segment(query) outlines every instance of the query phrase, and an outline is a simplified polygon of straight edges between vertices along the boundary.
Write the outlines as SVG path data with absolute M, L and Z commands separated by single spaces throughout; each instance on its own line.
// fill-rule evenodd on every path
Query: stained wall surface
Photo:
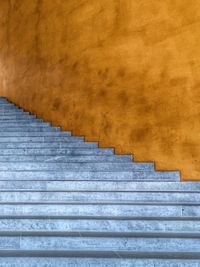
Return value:
M 183 179 L 200 179 L 200 30 L 200 5 L 198 0 L 92 0 L 0 0 L 0 93 L 19 105 L 56 125 L 61 125 L 63 129 L 71 129 L 77 135 L 85 135 L 87 140 L 99 140 L 102 147 L 115 147 L 117 153 L 134 153 L 136 161 L 156 161 L 156 169 L 181 169 Z

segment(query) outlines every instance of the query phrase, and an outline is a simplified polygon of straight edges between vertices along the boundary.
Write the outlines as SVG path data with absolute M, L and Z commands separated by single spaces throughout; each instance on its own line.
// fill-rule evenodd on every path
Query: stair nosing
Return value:
M 118 201 L 118 202 L 114 200 L 108 201 L 102 201 L 102 200 L 94 202 L 95 201 L 87 201 L 89 202 L 83 201 L 85 202 L 78 200 L 80 201 L 28 201 L 4 201 L 0 201 L 0 205 L 50 205 L 48 204 L 55 205 L 73 205 L 88 206 L 86 205 L 93 206 L 102 205 L 107 206 L 105 205 L 115 206 L 113 205 L 122 206 L 131 206 L 129 205 L 136 206 L 200 206 L 200 202 L 158 202 L 160 201 L 154 202 L 147 202 L 139 201 L 141 202 L 131 201 Z
M 166 251 L 162 252 L 156 251 L 143 251 L 143 252 L 122 250 L 121 251 L 115 250 L 78 250 L 44 250 L 46 249 L 40 250 L 14 250 L 6 249 L 4 250 L 0 249 L 0 256 L 3 257 L 52 257 L 65 257 L 67 258 L 72 257 L 83 258 L 81 257 L 94 258 L 114 258 L 127 259 L 131 258 L 146 259 L 200 259 L 200 252 L 186 252 L 188 251 L 180 252 L 176 252 Z
M 4 231 L 0 231 L 0 236 L 37 236 L 35 237 L 43 236 L 56 237 L 54 236 L 63 237 L 72 237 L 70 236 L 79 237 L 100 237 L 127 238 L 178 238 L 182 238 L 186 239 L 188 238 L 199 239 L 200 237 L 200 232 L 184 231 L 176 232 L 178 231 L 149 231 L 145 232 L 137 231 L 126 231 L 122 232 L 114 231 L 71 231 L 60 231 L 38 230 L 33 231 L 35 230 L 20 231 L 6 230 Z

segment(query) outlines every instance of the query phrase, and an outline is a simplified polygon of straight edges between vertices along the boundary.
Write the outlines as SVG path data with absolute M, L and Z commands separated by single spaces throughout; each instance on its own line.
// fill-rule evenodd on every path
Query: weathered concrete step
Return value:
M 0 114 L 0 120 L 3 121 L 7 121 L 22 120 L 31 120 L 40 119 L 42 118 L 38 118 L 36 115 L 30 114 L 24 113 L 26 114 L 8 114 L 4 113 L 6 114 Z
M 19 162 L 10 162 L 4 163 L 0 162 L 0 171 L 21 171 L 34 170 L 55 171 L 70 170 L 85 171 L 89 170 L 90 171 L 102 171 L 111 170 L 118 171 L 122 170 L 131 171 L 153 171 L 154 169 L 154 164 L 152 163 L 136 163 L 132 162 L 128 163 L 125 162 L 121 163 L 65 163 L 55 162 L 57 163 L 52 162 L 48 163 L 42 162 L 33 163 L 35 162 L 27 162 L 23 163 Z
M 50 136 L 52 137 L 47 136 L 43 136 L 29 137 L 31 136 L 23 137 L 20 136 L 16 137 L 2 137 L 0 134 L 0 143 L 20 143 L 25 142 L 23 143 L 30 142 L 34 142 L 32 143 L 39 142 L 80 142 L 84 141 L 84 137 L 82 136 L 66 136 L 62 135 L 58 136 Z
M 13 111 L 5 110 L 0 110 L 0 116 L 4 116 L 4 115 L 8 116 L 13 115 L 18 115 L 23 114 L 24 115 L 25 114 L 30 115 L 34 115 L 29 112 L 19 109 L 18 109 Z
M 161 180 L 166 181 L 173 180 L 179 180 L 179 176 L 175 173 L 169 172 L 171 173 L 144 171 L 107 171 L 97 171 L 99 172 L 93 171 L 5 171 L 0 171 L 0 180 L 61 180 L 59 181 L 66 180 L 122 180 L 138 180 L 142 179 L 147 180 Z
M 4 97 L 0 97 L 0 103 L 3 104 L 14 104 L 9 101 L 8 100 L 8 99 Z
M 0 109 L 0 119 L 4 117 L 7 118 L 13 117 L 16 118 L 20 118 L 20 119 L 24 117 L 26 118 L 24 119 L 31 118 L 38 118 L 37 116 L 37 115 L 31 113 L 27 111 L 25 111 L 22 109 L 11 109 L 13 110 L 5 109 Z M 39 119 L 43 119 L 41 118 L 39 118 Z
M 56 180 L 44 181 L 46 180 L 40 181 L 34 181 L 26 180 L 28 181 L 22 180 L 23 181 L 17 180 L 18 181 L 10 180 L 5 181 L 0 181 L 0 190 L 10 190 L 14 189 L 19 190 L 27 189 L 32 190 L 56 190 L 61 191 L 65 190 L 74 191 L 111 191 L 109 192 L 116 191 L 127 191 L 127 192 L 131 191 L 140 192 L 147 191 L 152 192 L 165 191 L 176 192 L 183 191 L 187 192 L 188 190 L 194 192 L 200 192 L 200 182 L 161 182 L 153 181 L 155 182 L 147 181 L 149 182 L 137 181 L 131 181 L 117 180 L 113 181 L 97 180 L 90 181 L 92 180 L 75 181 L 69 180 L 62 181 Z
M 3 108 L 5 107 L 5 108 L 9 107 L 13 107 L 18 108 L 15 104 L 7 102 L 3 101 L 5 102 L 0 101 L 0 105 L 2 109 Z
M 50 237 L 46 236 L 0 236 L 1 251 L 6 250 L 21 250 L 28 251 L 26 250 L 35 251 L 58 251 L 62 250 L 67 251 L 73 255 L 80 255 L 79 252 L 85 252 L 84 254 L 89 256 L 90 252 L 95 252 L 96 257 L 99 252 L 103 252 L 108 255 L 108 252 L 118 252 L 125 256 L 124 252 L 131 252 L 134 258 L 138 253 L 142 252 L 145 256 L 145 252 L 150 254 L 155 257 L 159 255 L 159 252 L 166 253 L 184 253 L 188 252 L 195 253 L 195 252 L 200 254 L 200 239 L 190 238 L 157 238 L 123 237 L 119 238 L 105 237 L 66 237 L 54 236 Z M 102 255 L 101 253 L 98 255 Z
M 108 162 L 106 163 L 113 162 L 132 162 L 133 158 L 133 157 L 128 155 L 124 155 L 102 156 L 86 156 L 64 156 L 55 155 L 50 156 L 32 155 L 34 156 L 24 155 L 11 155 L 9 156 L 0 156 L 0 162 L 70 162 L 74 163 L 77 162 L 91 162 L 95 163 L 102 162 Z
M 30 114 L 24 113 L 26 114 L 21 113 L 23 114 L 13 114 L 13 115 L 8 113 L 7 115 L 7 113 L 3 114 L 0 113 L 0 120 L 1 122 L 5 122 L 9 121 L 8 122 L 20 121 L 24 122 L 23 121 L 37 120 L 35 121 L 40 120 L 43 122 L 45 121 L 43 119 L 36 116 L 37 115 Z
M 5 100 L 1 101 L 1 98 L 0 100 L 0 104 L 2 107 L 7 106 L 13 106 L 18 107 L 16 105 L 7 101 L 3 101 Z
M 11 124 L 12 123 L 16 124 L 17 123 L 24 123 L 22 124 L 26 123 L 24 124 L 29 123 L 44 123 L 46 124 L 46 122 L 44 122 L 44 120 L 37 118 L 27 118 L 23 119 L 25 118 L 21 119 L 22 118 L 18 119 L 20 118 L 8 119 L 1 119 L 0 117 L 0 126 L 3 122 L 3 124 L 7 123 Z
M 67 202 L 61 203 L 53 203 L 49 204 L 45 203 L 16 203 L 0 203 L 0 216 L 31 216 L 29 217 L 40 216 L 58 216 L 64 217 L 69 219 L 71 218 L 78 219 L 101 218 L 101 219 L 105 218 L 109 219 L 115 217 L 123 217 L 124 220 L 129 219 L 133 219 L 156 218 L 162 219 L 170 217 L 176 219 L 176 217 L 185 218 L 193 218 L 197 217 L 199 220 L 200 214 L 200 203 L 195 205 L 189 204 L 171 204 L 167 203 L 157 204 L 139 203 L 129 203 L 123 204 L 106 202 L 108 203 L 87 203 L 89 204 Z
M 114 149 L 110 148 L 64 148 L 56 147 L 54 148 L 42 148 L 44 149 L 36 148 L 19 148 L 15 149 L 10 148 L 6 149 L 7 148 L 1 148 L 0 151 L 1 155 L 31 155 L 29 156 L 38 155 L 49 156 L 53 156 L 57 155 L 58 156 L 62 155 L 71 156 L 92 155 L 113 155 L 114 153 Z
M 0 202 L 35 202 L 33 201 L 40 202 L 54 202 L 73 201 L 92 202 L 96 203 L 109 201 L 110 202 L 135 202 L 133 203 L 141 202 L 154 203 L 154 202 L 158 203 L 162 203 L 166 202 L 171 203 L 200 203 L 200 193 L 178 192 L 180 193 L 170 192 L 167 193 L 163 192 L 158 192 L 154 193 L 150 192 L 108 192 L 100 192 L 94 191 L 86 192 L 74 191 L 72 192 L 68 191 L 64 192 L 54 191 L 49 192 L 47 191 L 40 192 L 36 191 L 35 192 L 29 191 L 14 191 L 10 192 L 2 191 L 0 193 Z
M 47 232 L 51 233 L 56 232 L 63 232 L 70 233 L 101 233 L 119 233 L 129 234 L 133 233 L 134 235 L 144 233 L 153 233 L 154 235 L 159 234 L 170 234 L 178 235 L 179 233 L 183 236 L 184 235 L 190 234 L 196 235 L 196 238 L 200 233 L 200 220 L 149 220 L 145 219 L 141 220 L 135 220 L 99 219 L 50 219 L 47 214 L 46 219 L 41 219 L 23 218 L 23 217 L 15 219 L 13 218 L 0 218 L 0 235 L 7 232 L 32 232 L 37 234 L 39 232 Z
M 7 100 L 3 100 L 2 102 L 0 98 L 0 105 L 2 107 L 14 107 L 18 108 L 18 106 L 17 106 L 13 103 Z
M 1 122 L 0 126 L 1 128 L 12 127 L 27 126 L 25 127 L 33 126 L 31 127 L 36 126 L 42 126 L 44 127 L 51 126 L 51 123 L 46 122 L 34 121 L 35 122 L 29 121 L 19 121 L 11 122 L 5 121 L 7 122 Z
M 29 119 L 38 119 L 36 115 L 25 114 L 13 115 L 9 115 L 3 114 L 5 115 L 0 115 L 0 119 L 1 121 L 3 120 L 7 121 L 8 119 L 8 121 L 13 120 L 22 120 L 26 119 L 24 120 Z
M 1 125 L 4 125 L 9 124 L 7 125 L 16 124 L 27 124 L 29 125 L 30 123 L 37 124 L 41 124 L 39 123 L 46 125 L 46 124 L 50 124 L 50 123 L 43 120 L 44 119 L 34 117 L 34 118 L 30 115 L 25 118 L 22 115 L 19 117 L 12 118 L 11 116 L 7 116 L 7 118 L 3 119 L 2 120 L 0 115 L 0 119 Z
M 122 267 L 200 267 L 199 259 L 195 260 L 191 259 L 185 259 L 185 257 L 182 259 L 151 259 L 146 257 L 142 259 L 135 258 L 128 259 L 128 256 L 122 258 L 118 257 L 115 252 L 110 258 L 105 258 L 101 257 L 96 259 L 94 256 L 89 258 L 85 257 L 84 258 L 78 257 L 68 257 L 63 255 L 60 257 L 34 257 L 34 255 L 30 256 L 27 261 L 27 257 L 15 257 L 13 252 L 12 257 L 0 257 L 0 263 L 2 266 L 11 267 L 54 267 L 58 266 L 61 267 L 66 267 L 70 266 L 75 267 L 93 267 L 91 266 L 100 267 L 117 267 L 115 266 Z
M 5 106 L 12 107 L 12 106 L 17 107 L 15 104 L 10 102 L 3 99 L 3 102 L 0 101 L 0 106 L 3 107 Z M 0 98 L 0 100 L 1 100 L 1 99 Z
M 58 141 L 60 142 L 26 142 L 20 143 L 16 142 L 8 143 L 4 143 L 0 142 L 0 152 L 2 148 L 3 149 L 17 149 L 24 148 L 22 149 L 37 148 L 43 149 L 46 148 L 96 148 L 98 147 L 98 143 L 96 142 L 81 142 L 83 141 L 77 142 L 64 142 Z
M 23 132 L 21 133 L 28 132 L 49 132 L 53 131 L 51 132 L 59 131 L 60 133 L 60 127 L 41 126 L 18 126 L 14 127 L 0 127 L 0 136 L 2 132 L 15 132 L 13 133 L 19 132 Z
M 13 106 L 12 105 L 10 110 L 9 107 L 5 108 L 4 110 L 3 106 L 1 110 L 0 109 L 1 112 L 6 111 L 7 113 L 12 112 L 19 112 L 17 111 L 22 112 L 26 112 L 25 109 L 19 107 Z
M 12 105 L 8 105 L 4 104 L 5 105 L 0 104 L 0 108 L 1 112 L 3 110 L 10 110 L 8 111 L 17 110 L 21 108 L 18 108 L 18 107 L 11 104 Z
M 71 132 L 69 131 L 49 131 L 37 132 L 39 131 L 31 132 L 26 132 L 22 131 L 16 132 L 9 132 L 3 131 L 5 132 L 0 132 L 0 138 L 5 137 L 16 137 L 14 138 L 23 137 L 60 137 L 71 136 Z

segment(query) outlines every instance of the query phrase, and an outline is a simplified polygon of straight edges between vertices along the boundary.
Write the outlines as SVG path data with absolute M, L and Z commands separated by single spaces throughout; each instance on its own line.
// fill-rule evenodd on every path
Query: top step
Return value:
M 6 107 L 11 108 L 17 108 L 18 110 L 19 107 L 15 105 L 10 103 L 11 104 L 7 103 L 0 103 L 0 108 L 8 108 Z

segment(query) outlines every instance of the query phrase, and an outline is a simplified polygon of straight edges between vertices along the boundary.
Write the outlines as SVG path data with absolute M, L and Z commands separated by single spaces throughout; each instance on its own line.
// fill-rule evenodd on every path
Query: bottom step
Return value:
M 52 258 L 42 257 L 38 258 L 30 257 L 29 258 L 15 257 L 10 258 L 6 257 L 0 257 L 0 266 L 7 267 L 57 267 L 55 266 L 64 267 L 200 267 L 200 263 L 199 260 L 182 260 L 176 259 L 178 260 L 156 259 L 113 259 L 83 258 Z

